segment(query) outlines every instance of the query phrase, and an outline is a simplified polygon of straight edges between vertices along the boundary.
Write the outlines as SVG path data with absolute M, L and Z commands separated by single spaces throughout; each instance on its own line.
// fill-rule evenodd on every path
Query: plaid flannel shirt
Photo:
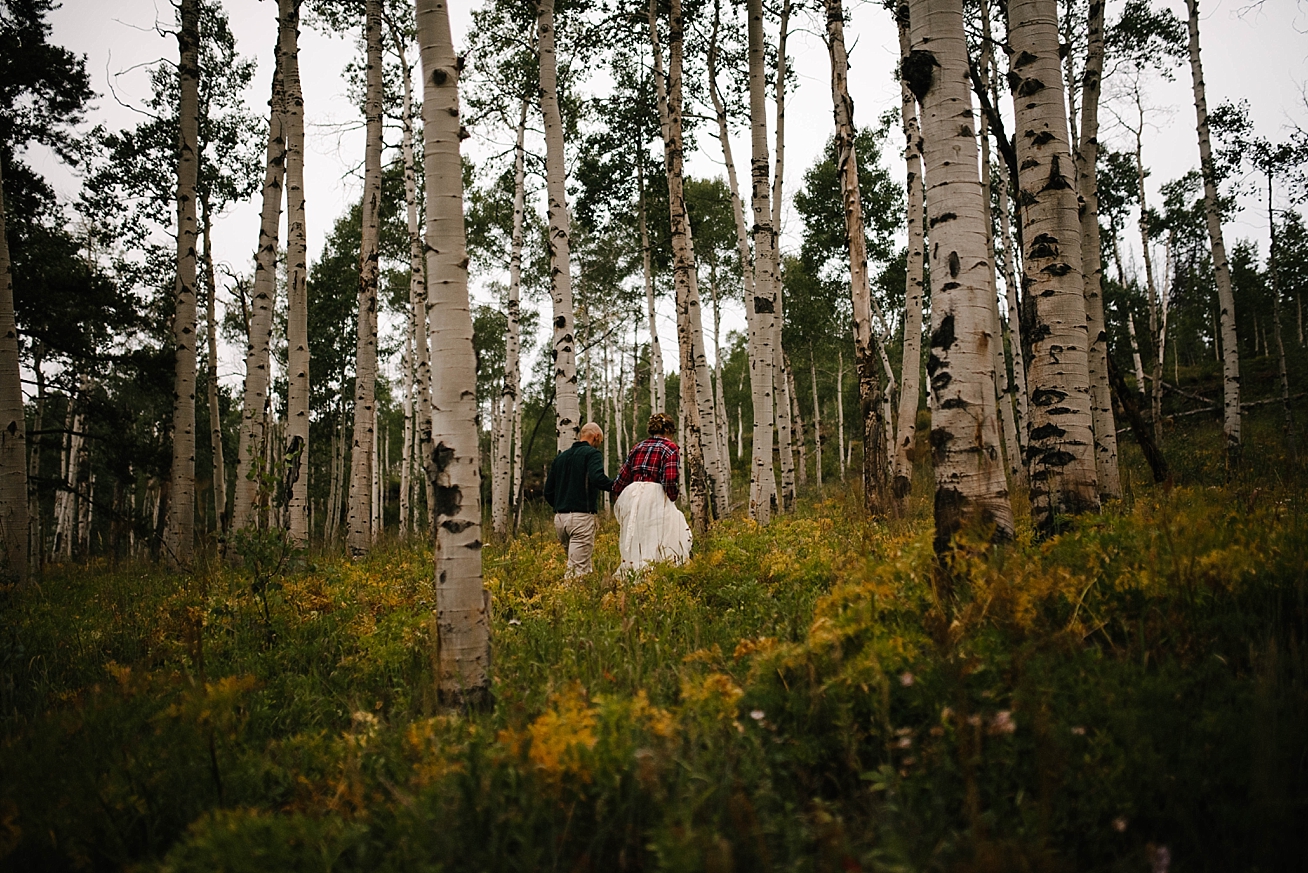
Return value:
M 634 446 L 614 480 L 612 495 L 615 501 L 625 487 L 634 482 L 651 482 L 661 484 L 670 501 L 676 501 L 678 494 L 679 470 L 679 449 L 676 443 L 662 436 L 651 436 Z

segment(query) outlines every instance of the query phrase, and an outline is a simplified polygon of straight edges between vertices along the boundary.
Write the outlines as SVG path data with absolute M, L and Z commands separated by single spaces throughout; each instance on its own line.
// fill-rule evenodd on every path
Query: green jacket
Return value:
M 599 493 L 610 491 L 613 483 L 605 474 L 603 468 L 604 460 L 600 450 L 583 441 L 576 441 L 572 447 L 559 454 L 554 461 L 547 476 L 544 487 L 544 497 L 557 513 L 569 513 L 573 512 L 596 513 Z

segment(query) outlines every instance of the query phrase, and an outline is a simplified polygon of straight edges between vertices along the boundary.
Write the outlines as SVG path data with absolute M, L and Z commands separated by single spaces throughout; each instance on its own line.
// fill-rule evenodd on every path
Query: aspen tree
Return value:
M 288 530 L 292 542 L 301 547 L 308 544 L 310 534 L 308 485 L 309 461 L 310 366 L 308 328 L 307 249 L 304 168 L 305 149 L 303 100 L 298 63 L 299 0 L 279 0 L 281 43 L 285 88 L 286 192 L 287 208 L 287 304 L 288 392 L 286 438 L 286 478 Z
M 782 345 L 782 335 L 784 324 L 784 286 L 779 268 L 776 279 L 776 314 L 774 319 L 773 352 L 774 392 L 781 478 L 781 487 L 778 504 L 783 511 L 791 511 L 795 500 L 795 481 L 792 425 L 784 351 Z M 773 171 L 772 207 L 774 235 L 779 235 L 782 224 L 783 202 L 785 141 L 785 94 L 788 72 L 786 50 L 792 4 L 791 0 L 784 0 L 780 17 L 775 88 L 775 164 Z M 778 265 L 781 259 L 778 251 Z
M 506 307 L 506 351 L 504 377 L 501 393 L 502 410 L 496 421 L 498 448 L 496 455 L 498 464 L 492 490 L 492 528 L 497 536 L 506 537 L 509 531 L 510 490 L 514 472 L 510 461 L 513 435 L 513 425 L 518 415 L 520 335 L 520 295 L 525 193 L 525 151 L 524 144 L 529 101 L 525 96 L 520 102 L 515 148 L 513 220 L 509 269 L 509 283 Z
M 907 215 L 906 224 L 908 243 L 906 256 L 905 309 L 898 416 L 895 440 L 895 455 L 892 473 L 893 496 L 901 500 L 907 496 L 911 487 L 920 387 L 925 245 L 923 222 L 924 200 L 922 173 L 922 140 L 918 119 L 916 101 L 905 80 L 901 79 L 901 121 L 905 142 L 904 156 Z M 901 57 L 909 57 L 911 42 L 908 2 L 901 2 L 896 11 Z
M 190 567 L 194 550 L 195 473 L 196 287 L 196 239 L 197 235 L 196 190 L 199 163 L 198 148 L 199 105 L 198 86 L 199 0 L 182 0 L 180 7 L 179 52 L 179 157 L 178 161 L 175 305 L 172 329 L 175 360 L 172 463 L 170 476 L 171 492 L 164 540 L 168 562 L 175 566 Z
M 1031 358 L 1028 375 L 1031 397 L 1030 442 L 1028 452 L 1033 520 L 1039 531 L 1056 531 L 1062 517 L 1099 509 L 1089 385 L 1085 283 L 1082 275 L 1080 225 L 1059 52 L 1057 0 L 1010 0 L 1007 6 L 1009 43 L 1013 50 L 1009 79 L 1013 95 L 1024 252 L 1024 289 L 1034 305 L 1034 327 L 1030 340 Z
M 203 236 L 203 257 L 205 265 L 207 367 L 206 381 L 207 401 L 210 420 L 210 443 L 212 459 L 212 478 L 215 510 L 216 528 L 220 533 L 225 533 L 227 526 L 226 475 L 223 447 L 223 431 L 218 397 L 217 352 L 216 278 L 214 274 L 211 239 L 211 211 L 205 204 L 205 198 L 201 197 Z M 40 430 L 40 410 L 38 406 L 37 430 Z M 38 380 L 41 381 L 40 366 L 37 361 Z
M 459 112 L 458 79 L 461 65 L 455 55 L 445 0 L 417 0 L 417 27 L 424 78 L 424 166 L 426 185 L 426 259 L 432 315 L 429 328 L 433 367 L 441 376 L 433 380 L 432 433 L 435 445 L 426 470 L 435 483 L 435 584 L 438 689 L 443 701 L 467 705 L 488 702 L 490 657 L 489 598 L 482 585 L 481 541 L 480 462 L 476 393 L 476 364 L 467 286 L 468 259 L 464 226 L 462 179 L 459 145 L 462 132 Z
M 936 482 L 934 506 L 936 553 L 945 553 L 959 529 L 968 524 L 992 526 L 994 539 L 1011 538 L 1013 518 L 1002 464 L 991 368 L 989 300 L 995 289 L 989 284 L 983 194 L 979 182 L 975 129 L 971 105 L 962 0 L 910 0 L 911 51 L 903 63 L 903 76 L 921 105 L 928 224 L 931 229 L 932 329 L 927 371 L 932 383 L 932 433 Z
M 684 411 L 687 444 L 683 445 L 690 477 L 686 486 L 693 519 L 698 529 L 705 530 L 711 514 L 710 506 L 699 498 L 699 489 L 712 487 L 711 496 L 718 507 L 725 507 L 728 501 L 718 449 L 711 381 L 704 349 L 694 249 L 684 192 L 682 118 L 682 54 L 684 42 L 684 26 L 680 0 L 671 0 L 669 23 L 669 58 L 666 88 L 662 79 L 662 67 L 655 6 L 651 4 L 649 20 L 654 56 L 655 83 L 660 115 L 668 189 L 681 366 L 682 402 L 690 404 Z M 695 478 L 701 474 L 709 478 L 703 484 Z
M 381 191 L 382 115 L 383 92 L 382 71 L 382 0 L 368 0 L 365 7 L 366 79 L 365 105 L 366 127 L 361 246 L 360 253 L 354 411 L 346 545 L 351 555 L 357 557 L 367 554 L 378 532 L 373 530 L 373 491 L 376 436 L 375 386 L 377 371 L 377 293 L 379 273 L 379 214 Z
M 771 215 L 765 91 L 763 16 L 761 0 L 750 0 L 747 4 L 748 24 L 749 94 L 752 152 L 751 167 L 754 226 L 754 253 L 753 300 L 747 302 L 754 312 L 754 332 L 760 340 L 752 345 L 750 365 L 752 391 L 754 398 L 754 429 L 750 516 L 765 525 L 771 518 L 771 497 L 775 490 L 772 461 L 773 445 L 773 341 L 777 294 L 776 234 Z
M 285 98 L 281 32 L 279 20 L 269 117 L 269 132 L 262 195 L 261 221 L 249 313 L 246 318 L 247 344 L 242 420 L 238 441 L 237 473 L 234 488 L 232 529 L 240 529 L 254 524 L 258 485 L 255 472 L 266 443 L 266 414 L 270 379 L 269 368 L 273 302 L 275 298 L 276 266 L 285 165 L 284 112 Z
M 854 322 L 855 350 L 862 426 L 864 499 L 866 509 L 872 513 L 883 512 L 886 487 L 885 428 L 889 425 L 877 411 L 881 399 L 872 327 L 872 302 L 867 263 L 866 240 L 854 136 L 853 102 L 848 92 L 848 62 L 843 32 L 843 12 L 841 0 L 826 0 L 826 28 L 831 67 L 831 89 L 835 126 L 836 161 L 840 180 L 850 265 L 850 283 Z
M 0 172 L 0 550 L 0 566 L 6 579 L 26 584 L 29 573 L 28 488 L 26 446 L 26 425 L 21 381 L 19 341 L 15 318 L 13 286 L 7 233 L 3 177 Z
M 1089 0 L 1086 64 L 1082 75 L 1080 132 L 1073 157 L 1076 165 L 1078 191 L 1083 204 L 1080 213 L 1082 260 L 1089 341 L 1088 366 L 1097 476 L 1101 498 L 1105 500 L 1120 499 L 1121 490 L 1116 431 L 1107 367 L 1108 337 L 1102 292 L 1103 264 L 1099 226 L 1099 200 L 1097 179 L 1099 111 L 1104 59 L 1104 0 Z
M 1205 213 L 1220 311 L 1223 382 L 1223 427 L 1226 443 L 1226 458 L 1228 473 L 1239 464 L 1242 446 L 1240 396 L 1240 368 L 1235 317 L 1235 305 L 1221 222 L 1216 172 L 1211 150 L 1205 85 L 1200 54 L 1199 13 L 1198 0 L 1186 0 L 1188 15 L 1189 51 L 1201 168 L 1204 186 Z
M 574 345 L 575 337 L 575 317 L 571 280 L 570 218 L 565 187 L 565 161 L 562 122 L 559 108 L 555 43 L 554 0 L 538 0 L 538 34 L 540 97 L 545 133 L 551 288 L 552 287 L 554 324 L 553 337 L 554 383 L 558 451 L 571 447 L 581 426 Z
M 665 410 L 666 394 L 662 353 L 657 329 L 655 305 L 655 294 L 652 267 L 652 249 L 646 221 L 646 205 L 644 175 L 644 154 L 637 153 L 636 160 L 638 195 L 638 225 L 642 249 L 642 267 L 650 340 L 650 371 L 649 398 L 651 414 Z

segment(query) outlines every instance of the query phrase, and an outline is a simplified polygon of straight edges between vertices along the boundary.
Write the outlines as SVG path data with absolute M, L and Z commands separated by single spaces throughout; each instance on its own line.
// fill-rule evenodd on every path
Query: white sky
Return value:
M 1308 124 L 1304 90 L 1308 77 L 1308 4 L 1303 0 L 1266 0 L 1250 11 L 1251 0 L 1211 0 L 1205 3 L 1201 31 L 1209 105 L 1246 98 L 1259 135 L 1276 139 L 1290 123 Z M 137 124 L 138 114 L 117 102 L 139 107 L 148 95 L 147 66 L 162 58 L 175 58 L 176 42 L 155 29 L 171 27 L 174 13 L 169 0 L 67 0 L 52 16 L 52 41 L 85 56 L 98 97 L 88 119 L 117 129 Z M 306 185 L 310 260 L 317 260 L 331 225 L 360 194 L 363 139 L 359 114 L 347 99 L 343 68 L 355 54 L 356 38 L 329 38 L 306 27 L 301 36 L 301 62 L 307 125 Z M 786 190 L 788 199 L 832 131 L 828 60 L 820 20 L 809 14 L 795 20 L 788 49 L 799 88 L 787 102 Z M 856 122 L 870 126 L 885 110 L 898 107 L 899 89 L 891 74 L 899 55 L 895 25 L 879 2 L 849 2 L 850 89 L 856 104 Z M 1199 164 L 1188 68 L 1179 68 L 1174 82 L 1155 81 L 1148 90 L 1151 104 L 1162 111 L 1145 144 L 1145 161 L 1152 169 L 1152 191 Z M 258 112 L 266 112 L 276 9 L 272 0 L 224 0 L 241 54 L 259 59 L 259 69 L 246 102 Z M 230 209 L 214 223 L 217 259 L 246 272 L 257 241 L 259 194 Z M 1228 247 L 1241 238 L 1265 239 L 1265 206 L 1251 198 L 1226 229 Z M 723 175 L 716 139 L 707 132 L 700 139 L 701 152 L 688 156 L 687 172 L 697 176 Z M 48 155 L 34 154 L 30 157 L 64 197 L 75 198 L 78 181 Z M 675 333 L 671 301 L 664 301 L 660 319 L 665 361 L 674 362 Z M 454 0 L 452 24 L 457 45 L 464 44 L 474 3 Z M 226 381 L 239 381 L 244 367 L 239 350 L 228 349 L 221 370 Z M 748 185 L 748 140 L 738 136 L 733 147 L 743 185 Z M 1109 147 L 1125 148 L 1126 142 L 1105 111 L 1101 139 Z M 798 247 L 798 222 L 792 216 L 783 226 L 783 249 Z M 725 313 L 723 331 L 744 325 L 738 303 Z M 480 136 L 468 141 L 474 159 L 487 148 Z M 1184 20 L 1184 0 L 1168 0 L 1170 7 Z M 892 161 L 901 146 L 897 136 L 885 148 Z M 1120 14 L 1120 0 L 1109 0 L 1108 20 Z

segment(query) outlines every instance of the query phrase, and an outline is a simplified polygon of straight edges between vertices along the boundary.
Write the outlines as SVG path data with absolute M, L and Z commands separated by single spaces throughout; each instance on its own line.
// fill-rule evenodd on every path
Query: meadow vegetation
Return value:
M 955 597 L 942 605 L 935 596 L 928 478 L 920 478 L 905 517 L 869 524 L 856 491 L 830 487 L 763 529 L 736 516 L 715 526 L 687 565 L 616 580 L 616 525 L 605 522 L 593 578 L 565 580 L 563 553 L 544 530 L 485 548 L 485 576 L 494 604 L 494 710 L 443 713 L 432 694 L 431 553 L 425 545 L 390 543 L 359 563 L 316 553 L 266 575 L 212 561 L 187 577 L 144 564 L 65 566 L 28 591 L 5 590 L 0 648 L 0 865 L 9 869 L 266 870 L 1144 870 L 1165 850 L 1174 870 L 1294 870 L 1304 857 L 1303 821 L 1308 820 L 1308 582 L 1308 530 L 1302 472 L 1281 441 L 1277 412 L 1248 416 L 1251 448 L 1239 478 L 1223 483 L 1216 422 L 1181 420 L 1167 440 L 1176 481 L 1156 487 L 1128 441 L 1128 499 L 1041 542 L 1021 520 L 1016 542 L 994 550 L 964 541 L 950 567 Z

